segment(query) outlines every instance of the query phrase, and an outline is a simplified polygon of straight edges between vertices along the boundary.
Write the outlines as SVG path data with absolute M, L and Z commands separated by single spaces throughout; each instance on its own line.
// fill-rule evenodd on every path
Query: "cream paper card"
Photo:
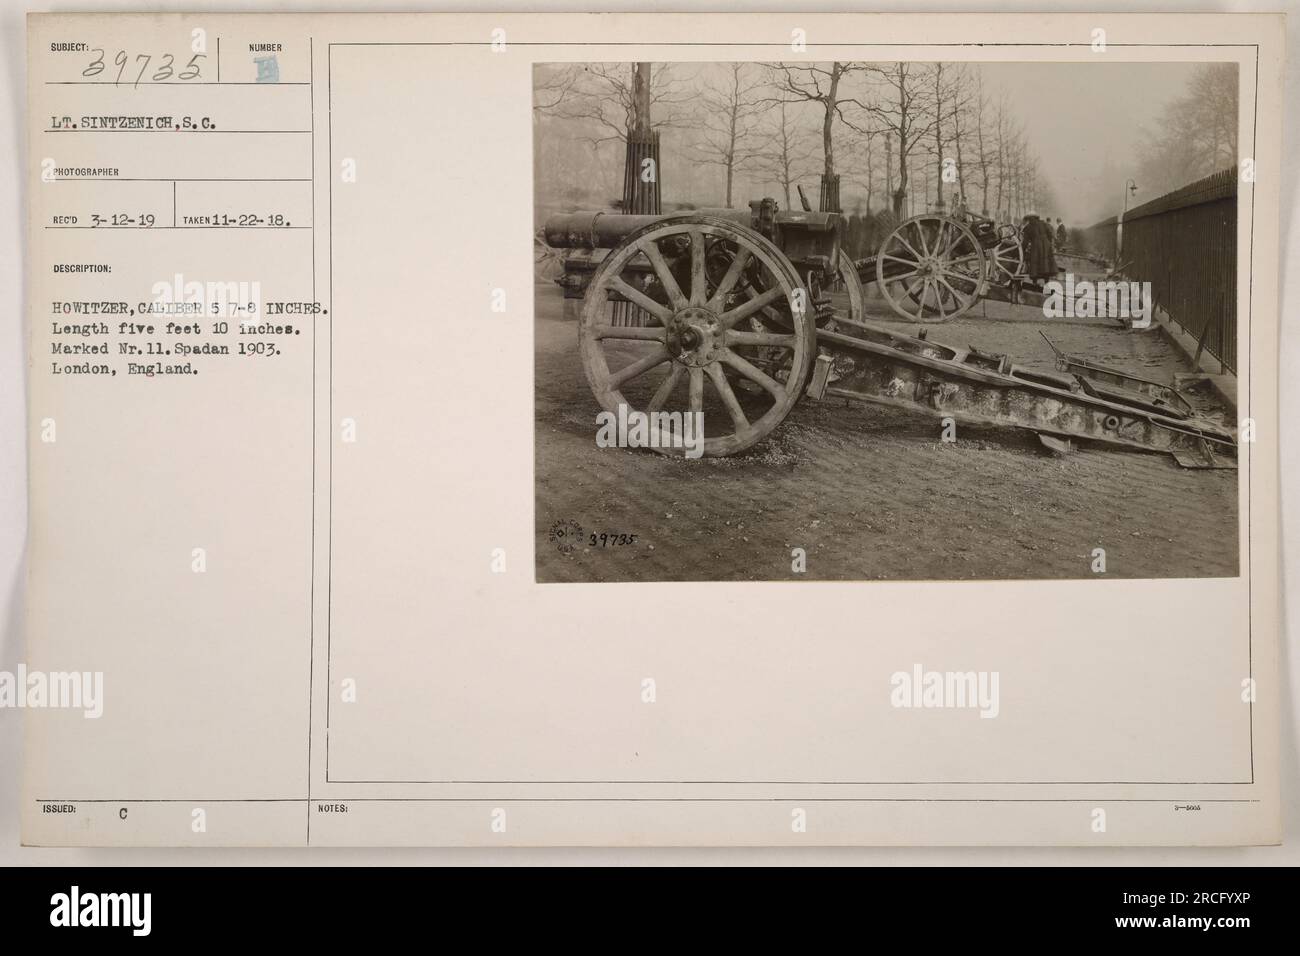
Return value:
M 25 711 L 24 840 L 39 845 L 648 844 L 1258 844 L 1278 841 L 1277 278 L 1282 29 L 1278 16 L 250 15 L 36 15 L 29 20 L 31 561 L 26 671 L 8 678 Z

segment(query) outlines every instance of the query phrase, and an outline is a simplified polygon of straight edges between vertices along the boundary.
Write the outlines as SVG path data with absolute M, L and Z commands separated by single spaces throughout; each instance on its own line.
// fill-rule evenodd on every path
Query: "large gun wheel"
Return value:
M 942 322 L 964 313 L 980 299 L 986 286 L 985 254 L 974 233 L 962 222 L 942 215 L 922 214 L 900 223 L 883 242 L 876 257 L 877 286 L 896 313 L 911 322 Z
M 1009 285 L 1023 270 L 1024 257 L 1022 241 L 1018 232 L 1014 227 L 1004 226 L 999 232 L 998 241 L 988 252 L 989 279 L 993 284 L 1001 286 Z
M 589 283 L 579 331 L 580 350 L 589 384 L 600 406 L 613 414 L 646 413 L 652 422 L 667 422 L 653 413 L 703 412 L 705 455 L 732 455 L 758 443 L 784 419 L 806 386 L 815 353 L 815 326 L 808 293 L 794 267 L 770 241 L 751 229 L 723 219 L 696 215 L 658 221 L 630 234 L 606 256 Z M 610 318 L 619 301 L 631 302 L 645 312 L 644 326 L 613 325 Z M 684 454 L 651 424 L 651 445 L 665 454 Z
M 865 292 L 855 262 L 846 249 L 841 246 L 838 252 L 836 263 L 836 275 L 848 298 L 848 309 L 847 324 L 859 324 L 865 322 Z

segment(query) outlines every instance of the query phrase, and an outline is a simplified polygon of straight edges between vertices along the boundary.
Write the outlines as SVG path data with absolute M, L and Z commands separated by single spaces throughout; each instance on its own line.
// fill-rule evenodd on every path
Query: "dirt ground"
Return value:
M 738 457 L 689 460 L 645 451 L 595 446 L 597 404 L 586 382 L 577 346 L 576 320 L 553 284 L 536 285 L 536 552 L 538 581 L 1038 579 L 1092 577 L 1092 550 L 1105 548 L 1107 577 L 1234 577 L 1238 572 L 1237 472 L 1229 470 L 1185 470 L 1165 455 L 1085 447 L 1063 458 L 1047 452 L 1029 431 L 960 426 L 956 443 L 941 442 L 938 419 L 860 403 L 802 401 L 766 441 Z M 1010 354 L 1022 366 L 1051 369 L 1054 361 L 1039 328 L 1061 349 L 1164 382 L 1186 365 L 1158 332 L 1130 333 L 1110 323 L 1044 319 L 1040 309 L 987 302 L 959 320 L 929 327 L 932 341 Z M 636 536 L 635 543 L 611 543 L 589 547 L 590 534 Z M 806 574 L 791 571 L 791 548 L 807 552 Z M 890 322 L 893 313 L 872 299 L 868 318 Z M 1222 416 L 1224 411 L 1201 399 L 1200 411 Z M 913 334 L 918 327 L 899 322 L 897 330 Z M 579 526 L 583 544 L 571 546 Z

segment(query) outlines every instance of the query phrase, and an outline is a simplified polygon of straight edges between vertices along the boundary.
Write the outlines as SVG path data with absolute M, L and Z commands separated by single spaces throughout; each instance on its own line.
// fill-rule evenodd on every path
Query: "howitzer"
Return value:
M 1143 393 L 1116 371 L 1075 360 L 1052 372 L 1030 370 L 1001 355 L 932 343 L 923 329 L 914 337 L 865 320 L 863 282 L 872 278 L 893 308 L 909 318 L 951 319 L 980 297 L 991 280 L 992 251 L 1007 236 L 958 218 L 925 214 L 899 224 L 870 259 L 854 261 L 841 247 L 842 217 L 834 213 L 782 211 L 769 199 L 751 203 L 748 210 L 699 210 L 655 217 L 593 212 L 554 216 L 543 228 L 547 244 L 570 251 L 561 280 L 566 295 L 584 297 L 578 342 L 588 382 L 603 410 L 639 410 L 651 421 L 672 410 L 704 413 L 706 455 L 729 455 L 748 449 L 771 433 L 804 394 L 816 399 L 832 396 L 904 408 L 974 424 L 1032 429 L 1054 451 L 1068 450 L 1072 438 L 1172 454 L 1186 466 L 1234 467 L 1236 435 L 1230 430 L 1192 414 L 1189 406 Z M 848 312 L 835 312 L 828 289 L 838 279 L 848 291 Z M 668 453 L 680 450 L 652 435 L 650 445 Z
M 753 201 L 747 209 L 700 209 L 681 214 L 681 218 L 700 217 L 725 221 L 755 232 L 777 246 L 788 262 L 798 270 L 815 300 L 829 302 L 822 294 L 825 278 L 838 268 L 844 219 L 837 213 L 779 210 L 774 199 Z M 600 211 L 565 214 L 553 217 L 546 222 L 543 232 L 545 241 L 550 247 L 577 250 L 565 259 L 565 277 L 559 280 L 568 298 L 582 298 L 592 275 L 609 250 L 618 246 L 633 234 L 673 216 L 627 215 Z M 653 270 L 645 257 L 636 257 L 627 266 L 628 271 L 653 278 Z M 663 240 L 665 254 L 672 257 L 687 236 L 680 234 Z M 622 297 L 616 290 L 611 295 L 616 302 Z

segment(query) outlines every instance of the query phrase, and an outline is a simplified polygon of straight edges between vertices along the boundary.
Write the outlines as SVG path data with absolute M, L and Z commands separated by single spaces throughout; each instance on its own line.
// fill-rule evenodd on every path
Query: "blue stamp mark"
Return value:
M 279 73 L 278 58 L 274 55 L 260 57 L 255 57 L 254 61 L 257 69 L 256 82 L 261 83 L 279 83 Z

